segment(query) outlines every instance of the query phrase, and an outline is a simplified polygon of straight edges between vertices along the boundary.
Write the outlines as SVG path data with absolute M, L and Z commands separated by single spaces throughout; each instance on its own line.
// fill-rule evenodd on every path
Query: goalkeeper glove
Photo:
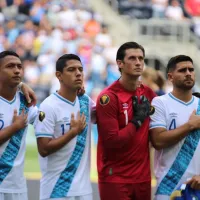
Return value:
M 133 106 L 134 115 L 132 121 L 132 123 L 137 127 L 135 128 L 139 128 L 142 124 L 146 118 L 147 117 L 150 115 L 152 115 L 155 111 L 154 107 L 152 106 L 151 105 L 147 98 L 145 96 L 141 96 L 140 98 L 141 102 L 139 105 L 138 101 L 138 97 L 137 96 L 133 96 L 132 98 Z

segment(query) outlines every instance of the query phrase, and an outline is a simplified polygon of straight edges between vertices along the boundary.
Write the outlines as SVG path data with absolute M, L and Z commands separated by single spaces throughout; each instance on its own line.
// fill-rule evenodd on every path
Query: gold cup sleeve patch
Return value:
M 150 105 L 150 110 L 149 114 L 152 115 L 155 113 L 155 107 L 151 106 Z
M 105 95 L 101 96 L 100 100 L 100 104 L 103 105 L 107 105 L 110 101 L 110 97 L 108 95 L 104 94 Z
M 45 113 L 41 111 L 39 113 L 39 120 L 42 122 L 43 121 L 45 117 Z

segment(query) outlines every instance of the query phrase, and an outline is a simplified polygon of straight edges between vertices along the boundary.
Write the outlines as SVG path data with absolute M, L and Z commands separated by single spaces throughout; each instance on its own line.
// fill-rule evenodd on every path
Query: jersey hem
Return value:
M 82 196 L 92 194 L 94 193 L 91 191 L 89 192 L 79 193 L 75 193 L 75 192 L 66 196 L 62 197 L 57 197 L 58 199 L 62 198 L 73 197 L 78 196 Z M 40 198 L 40 200 L 44 200 L 51 199 L 50 197 L 45 197 L 47 198 Z
M 110 180 L 101 181 L 103 180 L 98 180 L 99 183 L 128 183 L 135 184 L 140 183 L 149 182 L 152 180 L 150 179 L 146 180 L 138 181 L 129 181 L 117 180 L 119 181 L 112 180 L 108 181 Z
M 16 191 L 12 190 L 13 191 L 6 189 L 0 189 L 0 193 L 15 193 L 13 194 L 17 193 L 15 194 L 22 193 L 27 193 L 27 189 L 23 190 L 25 189 L 21 190 L 14 190 Z

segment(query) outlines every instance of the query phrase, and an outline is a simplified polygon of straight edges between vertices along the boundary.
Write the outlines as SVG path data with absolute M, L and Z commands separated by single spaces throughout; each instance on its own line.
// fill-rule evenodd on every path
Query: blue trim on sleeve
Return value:
M 54 134 L 45 133 L 37 132 L 35 133 L 36 137 L 51 137 L 52 139 L 53 135 Z
M 167 128 L 166 125 L 160 124 L 152 124 L 154 125 L 150 125 L 150 129 L 153 128 L 160 127 Z

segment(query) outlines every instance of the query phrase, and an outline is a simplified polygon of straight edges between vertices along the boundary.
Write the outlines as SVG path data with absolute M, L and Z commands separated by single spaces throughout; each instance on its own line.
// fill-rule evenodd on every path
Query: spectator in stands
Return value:
M 163 84 L 164 80 L 163 79 L 160 73 L 159 75 L 158 73 L 159 72 L 154 69 L 149 67 L 146 67 L 142 74 L 142 83 L 143 83 L 149 87 L 159 96 L 165 94 L 164 89 L 163 91 L 164 83 Z M 158 84 L 159 82 L 159 86 Z
M 166 8 L 168 5 L 168 0 L 152 0 L 152 1 L 153 17 L 158 18 L 164 18 L 165 16 L 165 12 Z
M 165 16 L 169 19 L 174 20 L 183 20 L 184 18 L 183 10 L 182 9 L 180 5 L 178 0 L 172 0 L 170 5 L 166 8 Z

